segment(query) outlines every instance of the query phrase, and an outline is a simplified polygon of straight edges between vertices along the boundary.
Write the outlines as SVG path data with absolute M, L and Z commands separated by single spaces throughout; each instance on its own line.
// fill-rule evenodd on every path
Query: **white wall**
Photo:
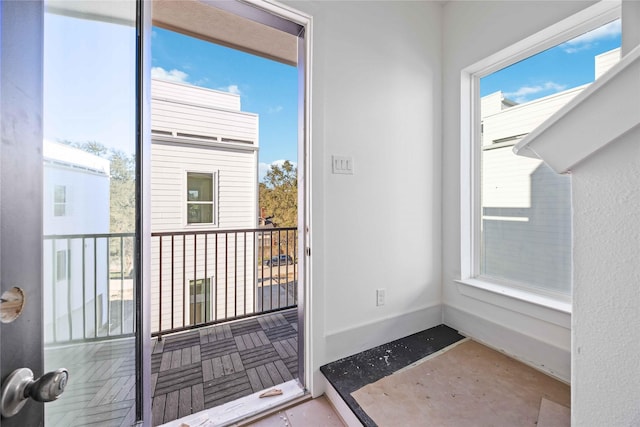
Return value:
M 461 277 L 460 215 L 460 117 L 461 71 L 476 62 L 511 45 L 588 6 L 594 2 L 563 1 L 481 2 L 460 2 L 445 2 L 443 22 L 443 139 L 442 241 L 443 309 L 445 323 L 538 367 L 546 370 L 566 380 L 570 379 L 570 318 L 568 314 L 494 293 L 470 288 L 454 282 Z M 488 32 L 489 28 L 500 29 Z
M 627 134 L 575 168 L 573 174 L 574 234 L 574 254 L 575 276 L 573 324 L 574 350 L 572 384 L 572 415 L 574 425 L 598 425 L 619 426 L 640 425 L 640 364 L 637 359 L 640 352 L 640 303 L 638 258 L 640 253 L 640 227 L 638 220 L 640 169 L 640 127 Z
M 286 1 L 292 6 L 313 16 L 312 118 L 313 125 L 311 146 L 313 198 L 312 217 L 312 297 L 311 316 L 312 356 L 311 369 L 316 376 L 320 365 L 441 323 L 440 232 L 440 195 L 441 5 L 434 2 L 308 2 Z M 330 155 L 353 156 L 355 175 L 331 175 Z M 376 289 L 386 288 L 386 306 L 376 307 Z M 321 381 L 315 381 L 313 393 L 321 392 Z

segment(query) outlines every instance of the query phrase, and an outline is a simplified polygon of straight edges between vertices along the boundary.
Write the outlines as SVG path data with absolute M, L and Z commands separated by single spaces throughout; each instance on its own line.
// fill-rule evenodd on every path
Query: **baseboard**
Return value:
M 442 323 L 442 306 L 438 304 L 432 306 L 365 324 L 337 332 L 328 334 L 325 339 L 326 353 L 325 364 L 395 340 L 438 325 Z
M 339 395 L 338 393 L 328 380 L 323 376 L 325 395 L 345 424 L 350 427 L 362 427 L 362 424 L 353 412 Z
M 571 352 L 519 332 L 502 325 L 494 323 L 471 313 L 443 304 L 443 323 L 452 328 L 456 329 L 462 334 L 510 356 L 526 364 L 566 383 L 570 383 L 571 373 Z

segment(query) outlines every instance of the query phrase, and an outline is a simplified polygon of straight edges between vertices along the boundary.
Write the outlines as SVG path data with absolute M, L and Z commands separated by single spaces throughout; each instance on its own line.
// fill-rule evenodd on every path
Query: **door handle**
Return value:
M 63 392 L 66 386 L 68 380 L 69 374 L 68 370 L 63 368 L 45 374 L 36 380 L 34 380 L 33 372 L 27 368 L 22 368 L 16 370 L 10 374 L 3 385 L 0 406 L 2 416 L 6 418 L 13 416 L 19 412 L 26 402 L 28 398 L 41 402 L 48 402 L 56 400 Z

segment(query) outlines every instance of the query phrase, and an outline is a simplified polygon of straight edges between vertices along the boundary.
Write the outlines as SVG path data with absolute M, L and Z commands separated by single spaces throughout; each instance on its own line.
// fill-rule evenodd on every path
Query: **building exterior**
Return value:
M 520 104 L 505 98 L 500 91 L 481 98 L 482 132 L 482 244 L 483 253 L 481 270 L 485 276 L 507 278 L 516 283 L 526 284 L 566 295 L 570 294 L 572 264 L 571 203 L 571 182 L 569 176 L 556 174 L 542 160 L 516 156 L 512 150 L 514 145 L 589 86 L 588 84 Z M 615 49 L 595 57 L 595 78 L 599 77 L 619 60 L 621 49 Z
M 98 238 L 94 236 L 108 234 L 110 230 L 110 161 L 68 145 L 45 140 L 43 146 L 44 181 L 45 185 L 43 199 L 43 256 L 44 298 L 52 303 L 44 304 L 45 341 L 50 342 L 93 337 L 100 334 L 108 322 L 108 280 L 109 274 L 106 261 L 108 249 L 108 238 Z M 48 237 L 54 232 L 64 238 Z M 97 274 L 82 274 L 94 270 Z
M 160 80 L 152 80 L 152 124 L 151 221 L 153 233 L 165 233 L 152 238 L 152 307 L 161 307 L 161 312 L 152 312 L 152 331 L 158 331 L 161 322 L 164 329 L 223 318 L 225 314 L 240 315 L 253 311 L 256 264 L 254 249 L 255 233 L 224 233 L 225 230 L 253 229 L 257 227 L 258 115 L 241 111 L 240 95 Z

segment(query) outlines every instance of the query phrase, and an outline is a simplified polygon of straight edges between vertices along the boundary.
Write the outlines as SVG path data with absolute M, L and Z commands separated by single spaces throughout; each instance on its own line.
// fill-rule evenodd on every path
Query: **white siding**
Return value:
M 170 133 L 174 136 L 186 136 L 191 135 L 217 139 L 217 141 L 221 141 L 225 138 L 244 141 L 256 146 L 258 142 L 258 118 L 256 114 L 245 113 L 202 107 L 162 100 L 154 99 L 152 103 L 152 130 Z
M 191 85 L 154 79 L 152 81 L 152 99 L 158 99 L 173 100 L 173 101 L 224 109 L 240 111 L 241 107 L 240 100 L 240 95 L 236 94 L 199 87 Z
M 539 125 L 583 90 L 586 86 L 579 87 L 545 97 L 534 101 L 522 104 L 506 109 L 494 114 L 489 114 L 495 111 L 493 108 L 488 115 L 483 110 L 483 146 L 490 145 L 494 142 L 528 133 Z
M 621 49 L 617 48 L 607 52 L 605 52 L 595 57 L 595 79 L 597 79 L 603 74 L 620 61 L 621 53 Z
M 254 228 L 257 224 L 256 194 L 257 190 L 257 151 L 221 150 L 178 143 L 166 143 L 153 142 L 152 147 L 152 189 L 151 206 L 152 228 L 153 232 L 198 229 L 201 225 L 187 226 L 186 211 L 186 172 L 216 173 L 217 177 L 216 196 L 217 206 L 215 206 L 217 221 L 216 228 L 232 229 L 237 228 Z

